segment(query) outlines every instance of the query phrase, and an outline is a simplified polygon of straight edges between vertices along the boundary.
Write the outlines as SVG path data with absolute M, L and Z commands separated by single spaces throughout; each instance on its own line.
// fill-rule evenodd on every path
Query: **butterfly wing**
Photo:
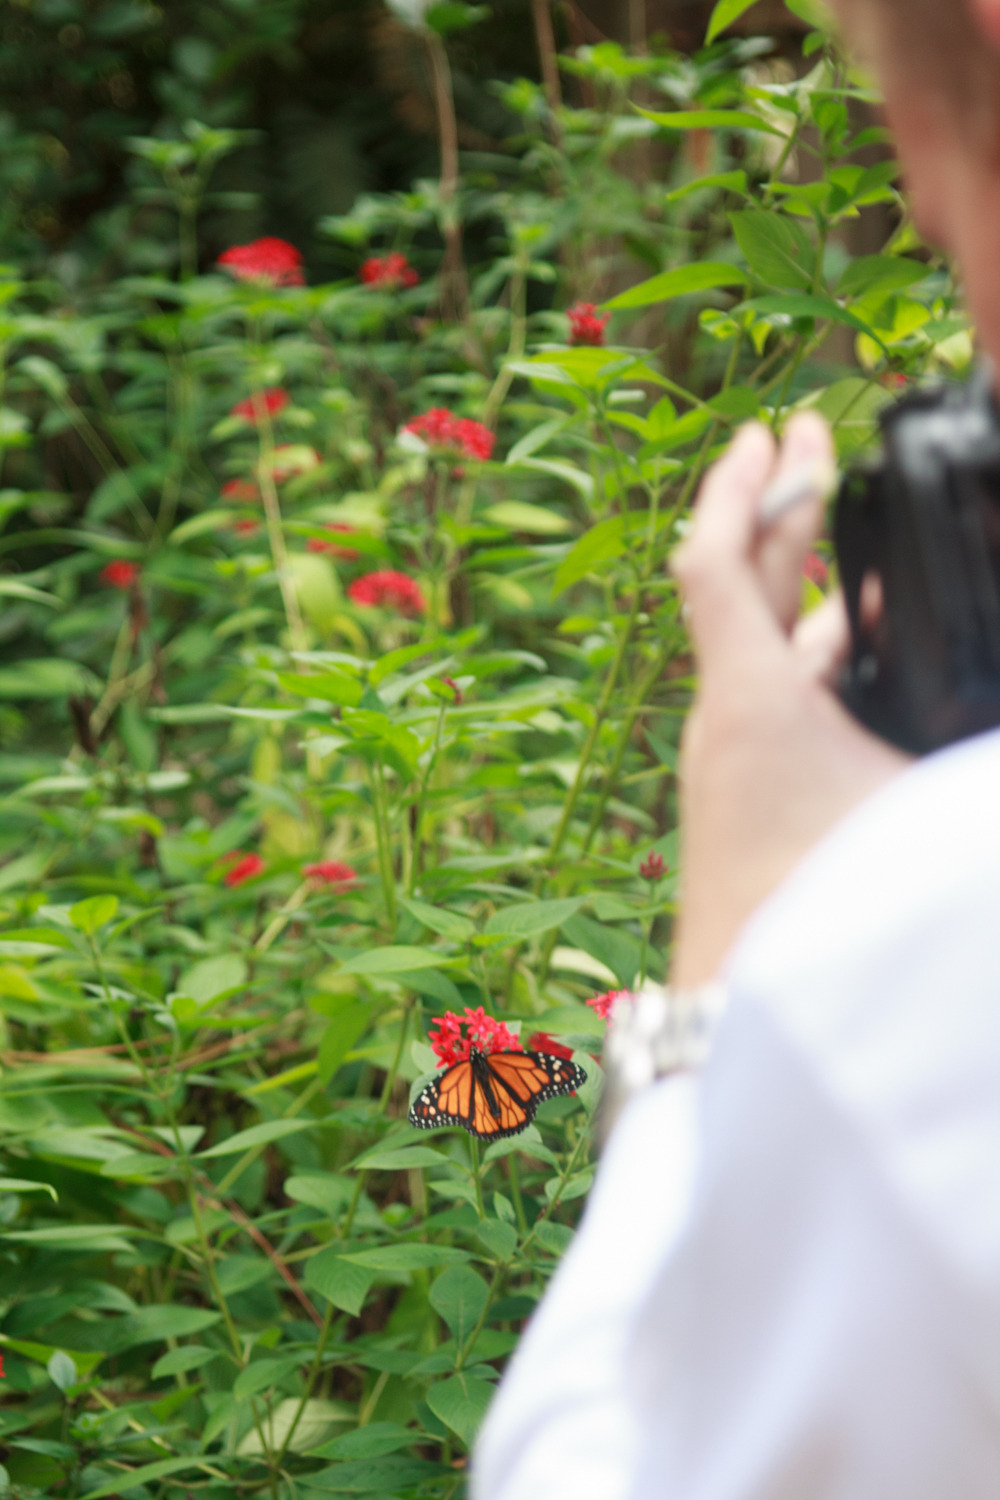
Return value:
M 576 1064 L 547 1053 L 537 1052 L 504 1052 L 491 1055 L 487 1060 L 487 1068 L 493 1082 L 509 1095 L 513 1104 L 523 1110 L 524 1118 L 518 1129 L 531 1122 L 540 1103 L 555 1096 L 569 1094 L 580 1088 L 587 1080 L 586 1071 Z
M 464 1059 L 434 1078 L 420 1091 L 409 1112 L 409 1123 L 417 1128 L 432 1129 L 458 1125 L 472 1131 L 476 1105 L 476 1086 L 471 1062 Z
M 459 1125 L 486 1143 L 519 1134 L 533 1120 L 539 1103 L 556 1096 L 572 1093 L 586 1082 L 587 1073 L 576 1064 L 543 1052 L 503 1052 L 477 1058 L 485 1077 L 478 1079 L 473 1061 L 460 1061 L 429 1082 L 420 1092 L 409 1112 L 409 1123 L 425 1130 Z

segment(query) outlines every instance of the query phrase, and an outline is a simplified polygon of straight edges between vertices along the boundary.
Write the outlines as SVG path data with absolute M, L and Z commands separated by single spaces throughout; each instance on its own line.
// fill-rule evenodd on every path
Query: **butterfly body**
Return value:
M 586 1082 L 587 1075 L 580 1066 L 547 1053 L 508 1051 L 487 1053 L 473 1046 L 468 1059 L 456 1062 L 424 1086 L 409 1111 L 409 1123 L 418 1128 L 432 1129 L 458 1125 L 486 1142 L 517 1135 L 533 1120 L 539 1104 L 550 1097 L 572 1093 Z

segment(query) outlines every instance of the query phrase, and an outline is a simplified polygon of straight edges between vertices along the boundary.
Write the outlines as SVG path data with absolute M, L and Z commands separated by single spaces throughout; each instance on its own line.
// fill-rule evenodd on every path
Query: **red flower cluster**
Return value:
M 328 554 L 346 561 L 355 561 L 359 555 L 356 549 L 318 538 L 309 538 L 306 543 L 306 550 L 315 553 Z M 324 523 L 324 529 L 332 532 L 349 535 L 353 534 L 352 528 L 345 523 Z
M 235 861 L 228 870 L 224 877 L 224 884 L 230 888 L 234 888 L 261 874 L 266 867 L 265 862 L 258 853 L 244 853 L 236 851 L 225 857 L 226 861 Z
M 251 519 L 237 519 L 232 524 L 232 529 L 237 535 L 246 536 L 251 535 L 257 531 L 258 527 L 258 523 Z
M 106 565 L 101 572 L 101 579 L 106 585 L 121 590 L 127 590 L 135 584 L 139 576 L 139 567 L 134 563 L 124 560 L 114 560 Z
M 301 268 L 303 256 L 290 242 L 276 237 L 263 237 L 248 244 L 231 247 L 219 257 L 218 264 L 229 270 L 237 280 L 263 283 L 275 286 L 300 286 L 305 284 Z
M 357 881 L 358 877 L 355 871 L 344 862 L 333 860 L 309 864 L 302 867 L 303 877 L 331 886 L 343 886 Z
M 812 552 L 806 560 L 803 569 L 804 577 L 821 589 L 825 588 L 829 580 L 829 565 L 817 554 Z
M 594 1010 L 601 1019 L 609 1019 L 610 1013 L 616 1001 L 621 998 L 631 998 L 631 992 L 627 990 L 604 992 L 606 993 L 587 999 L 586 1004 Z
M 596 304 L 579 302 L 569 308 L 567 314 L 570 324 L 570 344 L 574 346 L 603 346 L 605 341 L 605 328 L 610 319 L 610 314 L 598 314 Z
M 231 410 L 229 415 L 242 417 L 256 424 L 259 403 L 261 403 L 269 416 L 273 417 L 282 411 L 289 403 L 289 395 L 282 388 L 266 388 L 261 392 L 238 403 Z
M 259 501 L 260 495 L 258 487 L 253 483 L 244 479 L 234 479 L 223 484 L 220 491 L 220 498 L 224 501 L 230 503 L 249 503 Z
M 487 461 L 491 457 L 495 441 L 494 434 L 482 424 L 471 419 L 460 418 L 446 408 L 434 408 L 405 424 L 403 430 L 417 435 L 431 448 L 439 452 L 458 455 L 470 460 Z
M 536 1032 L 529 1038 L 527 1050 L 547 1053 L 560 1058 L 571 1060 L 573 1055 L 572 1050 L 555 1040 L 550 1034 L 542 1032 Z
M 644 862 L 640 864 L 639 872 L 642 878 L 650 882 L 658 882 L 663 879 L 666 870 L 666 866 L 662 856 L 657 851 L 652 851 Z
M 426 606 L 420 587 L 415 580 L 398 571 L 386 569 L 367 574 L 355 580 L 348 588 L 348 596 L 355 604 L 371 607 L 385 607 L 405 614 L 425 612 Z
M 419 283 L 419 275 L 410 265 L 406 256 L 399 252 L 392 252 L 384 256 L 371 257 L 362 264 L 359 275 L 363 284 L 381 289 L 392 290 L 399 288 L 409 288 Z
M 429 1040 L 441 1066 L 449 1066 L 459 1061 L 467 1060 L 472 1046 L 485 1053 L 505 1051 L 524 1051 L 519 1038 L 503 1023 L 485 1014 L 483 1007 L 479 1006 L 474 1011 L 467 1006 L 463 1018 L 447 1010 L 442 1018 L 432 1018 L 440 1029 L 429 1033 Z

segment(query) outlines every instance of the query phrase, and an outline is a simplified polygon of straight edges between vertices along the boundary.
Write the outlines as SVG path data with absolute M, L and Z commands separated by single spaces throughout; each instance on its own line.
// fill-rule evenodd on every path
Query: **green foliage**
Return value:
M 858 157 L 880 137 L 852 122 L 866 100 L 809 0 L 811 71 L 795 77 L 762 41 L 722 37 L 743 6 L 717 6 L 711 45 L 695 56 L 632 56 L 605 42 L 563 59 L 568 102 L 554 112 L 527 79 L 501 90 L 518 133 L 500 153 L 470 156 L 456 189 L 431 178 L 320 210 L 329 262 L 352 274 L 285 286 L 235 279 L 215 266 L 219 228 L 226 171 L 249 147 L 235 99 L 241 16 L 247 57 L 295 38 L 296 5 L 216 7 L 219 37 L 174 36 L 168 129 L 146 116 L 128 130 L 142 253 L 117 247 L 113 275 L 82 251 L 75 281 L 17 225 L 0 221 L 0 637 L 0 1248 L 2 1252 L 0 1432 L 11 1494 L 275 1496 L 341 1491 L 450 1500 L 502 1366 L 572 1236 L 587 1187 L 603 1025 L 586 1000 L 665 972 L 676 894 L 676 762 L 693 671 L 676 589 L 665 567 L 703 472 L 744 419 L 782 424 L 808 404 L 830 419 L 843 457 L 865 450 L 895 385 L 967 364 L 972 342 L 948 269 L 918 242 L 889 164 Z M 524 1132 L 483 1147 L 460 1129 L 416 1133 L 407 1103 L 435 1071 L 432 1018 L 480 1007 L 521 1034 L 554 1036 L 589 1074 L 578 1095 L 547 1100 Z M 407 46 L 461 49 L 477 8 L 446 4 L 411 18 Z M 86 14 L 122 46 L 169 22 L 154 7 L 95 5 Z M 484 426 L 445 446 L 407 422 L 441 406 Z M 602 344 L 572 344 L 568 308 L 583 297 L 611 315 Z M 357 263 L 393 251 L 412 259 L 419 281 L 360 282 Z M 862 213 L 886 229 L 881 253 L 851 257 L 847 236 Z M 668 863 L 662 880 L 639 872 L 651 849 Z

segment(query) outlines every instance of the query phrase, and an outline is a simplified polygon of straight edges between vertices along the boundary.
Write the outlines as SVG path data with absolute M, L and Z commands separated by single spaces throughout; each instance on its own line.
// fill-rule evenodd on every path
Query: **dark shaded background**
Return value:
M 0 0 L 0 256 L 37 272 L 54 269 L 68 283 L 105 266 L 107 275 L 120 274 L 135 224 L 123 206 L 143 173 L 125 146 L 129 135 L 176 137 L 186 119 L 259 133 L 218 167 L 212 188 L 257 194 L 255 208 L 211 212 L 202 223 L 203 255 L 210 258 L 232 242 L 274 232 L 304 247 L 313 270 L 330 275 L 344 269 L 344 249 L 314 233 L 321 216 L 347 212 L 359 192 L 402 189 L 437 172 L 435 114 L 423 48 L 380 0 L 175 0 L 159 6 L 143 0 Z M 496 82 L 540 74 L 529 0 L 493 0 L 491 17 L 449 41 L 462 146 L 469 151 L 500 150 L 517 125 L 498 98 Z M 552 13 L 560 47 L 611 39 L 641 46 L 654 37 L 686 51 L 699 46 L 712 0 L 557 0 Z M 744 17 L 741 30 L 801 29 L 779 0 L 763 0 Z M 564 81 L 571 102 L 576 84 Z

